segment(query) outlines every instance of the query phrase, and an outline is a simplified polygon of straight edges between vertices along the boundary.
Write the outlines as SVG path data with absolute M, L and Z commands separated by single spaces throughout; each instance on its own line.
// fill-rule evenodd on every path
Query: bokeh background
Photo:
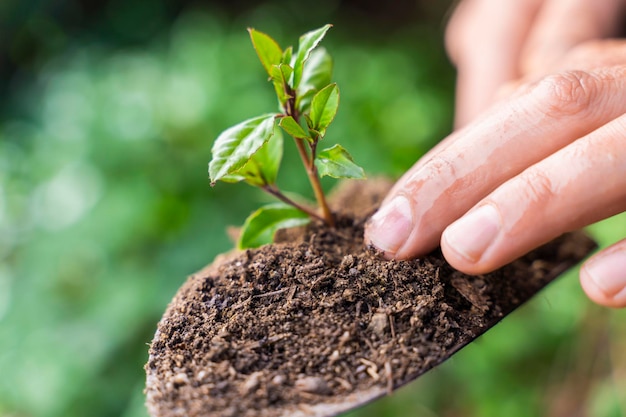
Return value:
M 323 43 L 335 58 L 335 78 L 342 92 L 340 114 L 325 140 L 342 142 L 370 175 L 384 174 L 397 177 L 452 128 L 454 72 L 443 51 L 443 31 L 450 4 L 446 1 L 317 0 L 313 3 L 286 1 L 63 0 L 3 0 L 0 4 L 0 417 L 147 417 L 142 390 L 147 349 L 159 317 L 184 278 L 230 247 L 225 226 L 238 225 L 265 197 L 245 185 L 209 187 L 206 170 L 213 140 L 221 130 L 240 120 L 275 109 L 273 92 L 251 47 L 245 28 L 251 26 L 275 36 L 283 46 L 296 43 L 299 34 L 329 22 L 336 24 Z M 585 298 L 572 271 L 450 361 L 394 395 L 355 412 L 350 416 L 582 416 L 617 417 L 626 415 L 626 312 L 598 308 Z M 626 219 L 620 215 L 589 229 L 604 246 L 626 235 Z M 286 162 L 282 182 L 284 189 L 307 190 L 304 177 L 294 174 L 299 168 Z

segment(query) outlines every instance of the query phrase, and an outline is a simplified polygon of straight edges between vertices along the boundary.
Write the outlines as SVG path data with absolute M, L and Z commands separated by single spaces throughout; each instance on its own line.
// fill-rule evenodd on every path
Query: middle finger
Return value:
M 547 77 L 537 83 L 525 93 L 504 102 L 475 122 L 447 138 L 448 144 L 418 163 L 398 181 L 380 209 L 381 215 L 374 217 L 367 234 L 370 238 L 379 233 L 388 207 L 406 206 L 410 207 L 410 225 L 402 236 L 397 236 L 398 243 L 388 239 L 389 247 L 383 248 L 389 257 L 401 259 L 410 258 L 425 254 L 437 246 L 443 229 L 501 184 L 552 153 L 603 125 L 626 111 L 626 65 L 586 72 L 573 71 Z

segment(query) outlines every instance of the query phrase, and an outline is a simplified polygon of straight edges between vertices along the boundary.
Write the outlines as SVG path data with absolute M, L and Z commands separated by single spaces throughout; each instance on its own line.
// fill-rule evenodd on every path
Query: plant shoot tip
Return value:
M 317 149 L 318 142 L 324 137 L 327 129 L 335 117 L 339 104 L 339 87 L 332 80 L 332 61 L 325 49 L 319 49 L 314 59 L 308 59 L 332 26 L 332 23 L 301 35 L 296 52 L 291 46 L 284 50 L 270 36 L 251 27 L 247 28 L 254 48 L 273 85 L 281 110 L 243 121 L 221 133 L 216 140 L 212 148 L 213 161 L 218 161 L 220 168 L 218 178 L 209 177 L 211 188 L 219 180 L 230 182 L 244 181 L 263 190 L 294 209 L 290 211 L 283 209 L 265 212 L 265 216 L 253 216 L 244 226 L 244 231 L 248 229 L 266 233 L 283 220 L 300 219 L 307 216 L 334 227 L 335 221 L 327 202 L 319 178 L 325 176 L 356 179 L 365 177 L 362 168 L 356 165 L 347 151 L 340 146 L 322 150 Z M 288 197 L 275 184 L 283 153 L 283 139 L 279 131 L 283 131 L 294 139 L 297 150 L 318 203 L 319 212 Z

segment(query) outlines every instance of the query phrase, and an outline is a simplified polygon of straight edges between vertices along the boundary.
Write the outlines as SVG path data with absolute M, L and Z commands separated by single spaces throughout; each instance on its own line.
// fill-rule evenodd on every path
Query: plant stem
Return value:
M 313 145 L 310 145 L 310 154 L 306 149 L 307 139 L 293 137 L 295 143 L 305 168 L 316 199 L 322 212 L 322 216 L 316 215 L 315 217 L 321 220 L 331 227 L 335 227 L 335 221 L 326 200 L 320 181 L 317 168 L 314 163 L 317 140 L 315 140 Z M 295 106 L 295 92 L 290 89 L 289 94 L 292 98 L 288 100 L 286 108 L 286 113 L 299 123 L 299 115 Z
M 277 198 L 285 203 L 294 207 L 302 211 L 310 216 L 323 222 L 326 222 L 326 220 L 310 208 L 300 204 L 291 199 L 282 193 L 277 187 L 270 185 L 264 185 L 261 189 L 273 196 Z
M 300 138 L 294 138 L 299 153 L 301 157 L 317 201 L 322 211 L 321 219 L 329 226 L 334 227 L 335 225 L 334 218 L 328 206 L 318 175 L 317 168 L 314 163 L 314 154 L 309 155 L 306 150 L 305 145 L 305 140 Z

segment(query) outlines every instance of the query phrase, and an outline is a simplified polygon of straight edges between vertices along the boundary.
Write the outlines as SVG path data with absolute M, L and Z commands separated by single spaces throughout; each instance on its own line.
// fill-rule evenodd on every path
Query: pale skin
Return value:
M 458 69 L 455 131 L 417 162 L 396 184 L 366 228 L 366 241 L 383 250 L 388 258 L 407 259 L 424 255 L 439 245 L 450 265 L 471 275 L 490 272 L 565 232 L 577 229 L 626 210 L 626 41 L 618 38 L 626 9 L 625 0 L 463 0 L 456 9 L 447 28 L 446 43 L 449 55 Z M 590 298 L 601 305 L 617 308 L 626 307 L 626 243 L 625 239 L 597 253 L 583 264 L 580 274 L 581 285 Z

